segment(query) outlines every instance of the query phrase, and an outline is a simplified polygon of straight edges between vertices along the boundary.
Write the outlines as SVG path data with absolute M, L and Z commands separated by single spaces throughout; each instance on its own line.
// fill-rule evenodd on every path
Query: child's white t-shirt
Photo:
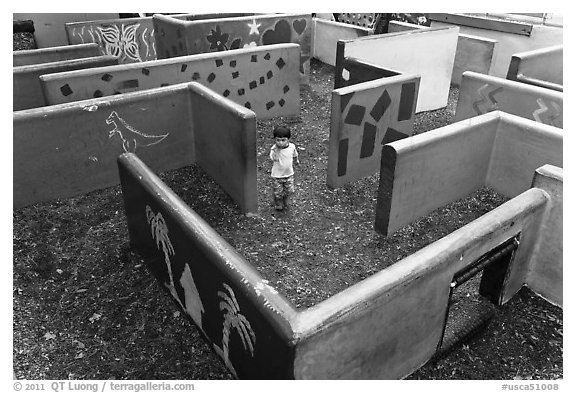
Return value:
M 281 149 L 274 144 L 270 151 L 270 159 L 274 161 L 272 168 L 271 176 L 275 178 L 281 178 L 290 176 L 294 174 L 293 163 L 293 158 L 298 157 L 298 153 L 296 147 L 293 143 L 289 143 L 288 147 Z M 275 161 L 275 156 L 279 160 Z

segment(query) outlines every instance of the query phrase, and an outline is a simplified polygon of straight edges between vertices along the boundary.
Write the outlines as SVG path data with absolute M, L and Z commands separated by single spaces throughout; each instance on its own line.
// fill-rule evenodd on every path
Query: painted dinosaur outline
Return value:
M 124 151 L 127 152 L 135 153 L 138 146 L 150 146 L 159 143 L 165 139 L 170 134 L 153 135 L 142 132 L 134 128 L 118 115 L 116 111 L 112 111 L 106 120 L 106 124 L 114 124 L 114 129 L 109 131 L 109 138 L 111 138 L 115 135 L 117 135 L 121 138 Z

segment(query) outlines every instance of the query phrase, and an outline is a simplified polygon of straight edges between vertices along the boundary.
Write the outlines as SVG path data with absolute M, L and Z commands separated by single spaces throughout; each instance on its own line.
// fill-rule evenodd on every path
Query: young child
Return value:
M 280 126 L 276 126 L 273 132 L 275 143 L 271 148 L 270 153 L 270 158 L 273 162 L 271 174 L 273 181 L 273 193 L 276 210 L 282 210 L 288 207 L 288 202 L 290 197 L 294 192 L 294 174 L 293 163 L 300 164 L 296 147 L 293 143 L 289 142 L 292 133 L 288 127 Z

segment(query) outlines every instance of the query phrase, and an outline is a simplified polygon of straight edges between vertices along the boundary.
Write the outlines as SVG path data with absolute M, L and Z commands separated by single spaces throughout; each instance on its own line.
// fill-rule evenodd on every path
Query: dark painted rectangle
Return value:
M 343 176 L 346 174 L 347 168 L 348 142 L 350 141 L 347 139 L 342 139 L 344 140 L 340 140 L 339 145 L 338 156 L 337 175 L 339 176 Z
M 400 103 L 398 113 L 398 121 L 408 120 L 412 118 L 415 103 L 414 100 L 416 93 L 416 84 L 412 82 L 413 83 L 406 83 L 402 85 L 401 92 Z
M 364 131 L 362 137 L 362 142 L 361 147 L 360 158 L 364 158 L 373 156 L 374 150 L 377 127 L 369 123 L 365 123 L 364 127 Z
M 381 118 L 387 110 L 391 103 L 391 99 L 386 89 L 383 92 L 372 109 L 370 114 L 376 122 L 379 122 Z
M 139 86 L 139 81 L 136 79 L 132 79 L 130 80 L 126 80 L 121 82 L 120 87 L 122 89 L 138 88 Z

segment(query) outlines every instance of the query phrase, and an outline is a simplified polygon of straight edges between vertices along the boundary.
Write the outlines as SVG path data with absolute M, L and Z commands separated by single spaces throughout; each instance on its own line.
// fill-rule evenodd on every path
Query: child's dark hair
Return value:
M 275 138 L 278 137 L 285 137 L 289 139 L 290 139 L 291 135 L 291 132 L 289 128 L 284 126 L 276 126 L 273 131 L 273 135 Z

